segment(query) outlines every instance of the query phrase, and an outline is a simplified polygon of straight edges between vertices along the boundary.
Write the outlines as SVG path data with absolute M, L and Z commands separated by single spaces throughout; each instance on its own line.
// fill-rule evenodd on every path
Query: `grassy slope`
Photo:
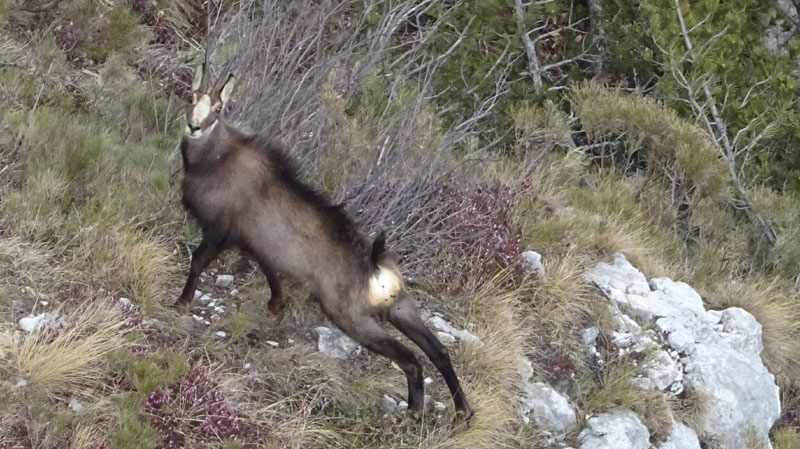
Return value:
M 577 152 L 557 151 L 547 156 L 530 177 L 531 190 L 515 198 L 513 222 L 526 245 L 543 253 L 547 279 L 476 278 L 467 281 L 464 295 L 427 290 L 428 306 L 481 337 L 482 345 L 454 345 L 453 359 L 478 416 L 468 432 L 453 431 L 445 418 L 453 415 L 445 385 L 426 361 L 426 373 L 435 380 L 428 392 L 450 407 L 443 420 L 430 416 L 418 422 L 381 418 L 375 404 L 382 394 L 405 397 L 405 378 L 385 359 L 362 353 L 354 362 L 341 363 L 317 353 L 311 328 L 324 318 L 302 292 L 293 290 L 290 307 L 282 318 L 269 316 L 265 309 L 268 287 L 253 268 L 237 275 L 235 296 L 205 280 L 201 290 L 225 301 L 227 312 L 208 327 L 165 307 L 177 294 L 188 260 L 187 246 L 197 242 L 197 232 L 181 211 L 177 197 L 175 147 L 180 134 L 179 106 L 156 82 L 132 70 L 137 42 L 145 42 L 150 31 L 128 12 L 80 1 L 63 12 L 80 28 L 101 12 L 107 21 L 96 33 L 114 29 L 130 34 L 128 39 L 79 41 L 78 50 L 64 51 L 64 36 L 19 16 L 6 16 L 0 77 L 0 170 L 0 220 L 0 393 L 11 399 L 0 405 L 0 447 L 155 447 L 164 428 L 202 447 L 481 447 L 544 447 L 544 438 L 516 421 L 517 361 L 522 354 L 533 360 L 535 379 L 568 385 L 583 416 L 620 406 L 636 409 L 656 436 L 667 433 L 671 416 L 693 425 L 702 411 L 703 398 L 687 396 L 678 401 L 659 394 L 633 394 L 630 360 L 614 360 L 604 369 L 591 366 L 582 356 L 579 331 L 588 325 L 607 323 L 602 299 L 582 282 L 582 271 L 616 251 L 624 251 L 648 276 L 665 275 L 694 284 L 712 307 L 743 306 L 764 324 L 765 360 L 781 380 L 789 404 L 796 401 L 791 380 L 797 378 L 800 314 L 791 279 L 797 272 L 797 248 L 790 238 L 800 226 L 793 214 L 799 201 L 768 191 L 757 191 L 756 201 L 782 233 L 784 247 L 766 253 L 750 238 L 750 229 L 711 196 L 695 209 L 692 224 L 698 237 L 686 244 L 677 237 L 668 185 L 637 175 L 621 176 L 615 168 L 598 169 Z M 71 325 L 59 335 L 26 336 L 17 344 L 13 333 L 20 316 L 58 309 Z M 559 133 L 565 122 L 555 111 L 519 111 L 517 135 Z M 487 163 L 474 171 L 476 181 L 519 182 L 519 160 Z M 600 140 L 624 130 L 584 117 L 580 121 Z M 798 443 L 794 428 L 777 430 L 774 446 L 783 449 Z M 714 171 L 688 165 L 688 171 L 715 185 Z M 232 273 L 237 257 L 228 255 L 212 270 Z M 633 117 L 643 116 L 657 106 L 637 103 L 629 108 Z M 115 301 L 123 295 L 137 304 L 133 311 L 121 311 Z M 83 71 L 65 56 L 71 52 L 88 57 Z M 85 405 L 79 414 L 67 407 L 72 398 Z M 199 403 L 192 387 L 215 400 Z M 695 161 L 666 153 L 661 160 Z M 220 422 L 220 416 L 240 424 L 239 430 Z M 674 137 L 680 142 L 693 139 L 692 131 Z M 266 339 L 280 342 L 277 350 L 266 344 Z M 214 334 L 222 329 L 231 337 L 222 339 Z M 155 406 L 162 393 L 167 407 Z M 760 251 L 755 264 L 750 253 Z

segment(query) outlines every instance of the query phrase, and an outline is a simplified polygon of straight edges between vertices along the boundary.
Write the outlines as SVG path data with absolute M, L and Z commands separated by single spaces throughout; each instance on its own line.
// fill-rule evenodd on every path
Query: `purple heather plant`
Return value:
M 160 441 L 158 449 L 176 449 L 184 447 L 201 447 L 207 444 L 229 440 L 241 442 L 246 449 L 257 432 L 256 427 L 235 413 L 227 404 L 219 386 L 210 376 L 206 369 L 196 367 L 181 380 L 162 390 L 153 391 L 148 395 L 144 408 L 152 423 L 159 432 Z
M 440 184 L 428 199 L 435 205 L 427 210 L 437 211 L 419 219 L 424 220 L 434 220 L 429 229 L 439 237 L 431 242 L 433 251 L 445 259 L 445 264 L 433 269 L 441 272 L 440 277 L 447 279 L 451 288 L 460 288 L 469 280 L 481 279 L 486 280 L 501 269 L 519 270 L 523 268 L 521 235 L 512 222 L 515 196 L 524 192 L 528 187 L 522 186 L 513 188 L 499 182 L 484 184 L 473 187 L 460 187 L 453 184 Z

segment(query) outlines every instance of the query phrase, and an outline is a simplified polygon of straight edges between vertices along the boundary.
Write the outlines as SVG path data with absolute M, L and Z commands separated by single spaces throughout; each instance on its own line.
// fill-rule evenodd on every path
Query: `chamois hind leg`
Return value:
M 267 281 L 271 291 L 271 296 L 268 305 L 269 311 L 274 315 L 280 315 L 285 308 L 285 300 L 279 280 L 274 270 L 272 270 L 268 263 L 260 256 L 256 257 L 256 258 L 262 271 L 267 279 Z
M 388 309 L 388 320 L 399 330 L 423 350 L 442 375 L 452 395 L 457 413 L 456 421 L 464 421 L 468 424 L 474 413 L 468 403 L 457 376 L 452 366 L 449 354 L 447 349 L 426 326 L 420 317 L 412 298 L 406 295 L 399 300 Z
M 204 238 L 193 253 L 188 276 L 186 283 L 180 296 L 176 302 L 175 306 L 182 306 L 190 303 L 194 297 L 194 293 L 196 288 L 198 279 L 201 273 L 210 262 L 217 257 L 220 249 L 218 245 L 209 241 L 208 239 Z
M 387 357 L 396 363 L 406 375 L 408 387 L 408 407 L 411 412 L 417 415 L 421 414 L 424 403 L 424 385 L 422 367 L 414 352 L 394 338 L 384 329 L 373 316 L 362 316 L 355 320 L 350 317 L 336 316 L 328 314 L 342 331 L 359 343 L 371 351 Z

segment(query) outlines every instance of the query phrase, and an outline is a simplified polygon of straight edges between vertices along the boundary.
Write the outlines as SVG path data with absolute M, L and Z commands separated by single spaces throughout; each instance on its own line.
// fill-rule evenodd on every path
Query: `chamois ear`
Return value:
M 200 89 L 203 79 L 205 71 L 205 64 L 203 63 L 196 68 L 192 84 L 192 92 L 196 92 Z
M 229 74 L 227 78 L 223 84 L 219 92 L 219 98 L 222 102 L 223 106 L 227 104 L 230 99 L 231 95 L 236 83 L 236 79 L 233 74 Z

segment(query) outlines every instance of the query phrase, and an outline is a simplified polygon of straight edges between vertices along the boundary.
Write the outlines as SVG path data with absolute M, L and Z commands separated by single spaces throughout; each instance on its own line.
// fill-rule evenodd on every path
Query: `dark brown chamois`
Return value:
M 212 87 L 207 78 L 206 69 L 203 64 L 196 71 L 193 83 L 192 104 L 187 107 L 187 124 L 181 144 L 184 172 L 182 187 L 183 204 L 202 228 L 203 239 L 193 254 L 187 282 L 177 303 L 181 305 L 191 302 L 200 272 L 225 248 L 238 248 L 254 257 L 267 278 L 272 294 L 269 304 L 270 312 L 279 313 L 285 305 L 276 272 L 289 275 L 307 285 L 323 310 L 341 330 L 365 347 L 396 362 L 407 376 L 409 409 L 416 414 L 422 412 L 424 393 L 422 367 L 413 351 L 394 338 L 382 327 L 381 322 L 387 320 L 423 350 L 443 376 L 453 397 L 457 414 L 456 420 L 469 422 L 473 414 L 454 371 L 447 350 L 421 320 L 412 297 L 408 294 L 393 257 L 384 247 L 383 234 L 372 241 L 341 208 L 300 180 L 293 161 L 274 143 L 243 134 L 221 120 L 221 115 L 231 95 L 235 80 L 233 75 L 224 76 Z

